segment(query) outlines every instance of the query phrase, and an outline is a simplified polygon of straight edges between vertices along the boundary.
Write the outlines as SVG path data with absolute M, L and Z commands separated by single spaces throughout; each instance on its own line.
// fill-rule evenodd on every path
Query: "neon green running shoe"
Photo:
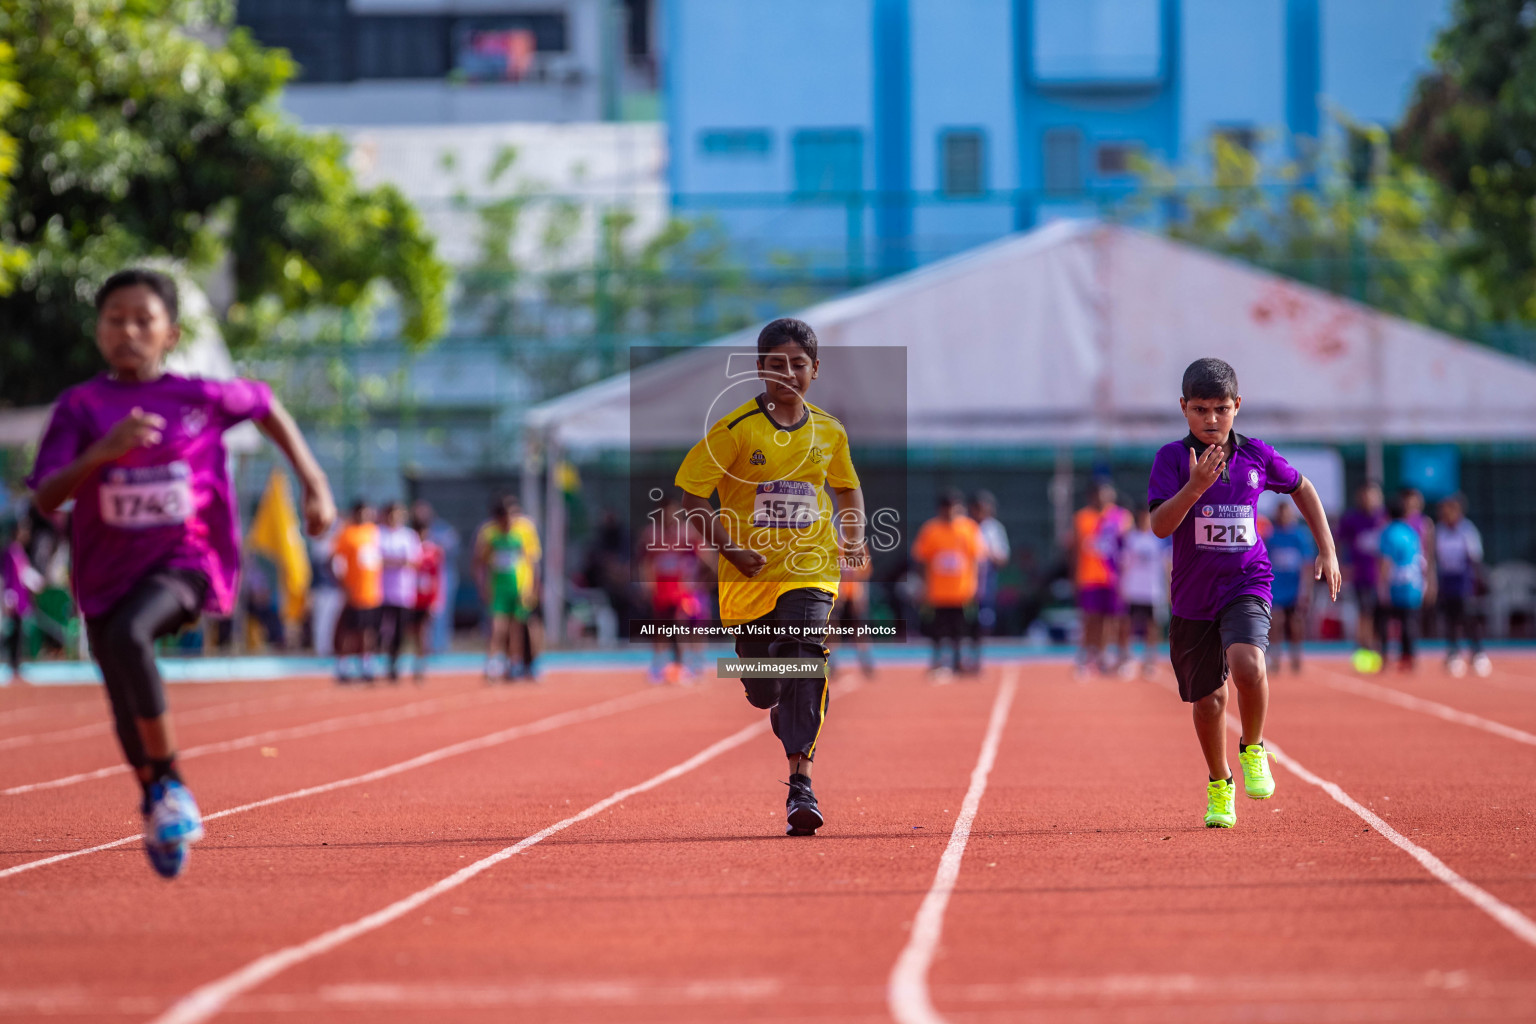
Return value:
M 1271 797 L 1275 790 L 1275 782 L 1269 766 L 1270 755 L 1261 744 L 1248 746 L 1240 755 L 1240 760 L 1245 782 L 1245 789 L 1248 797 L 1261 800 Z
M 1208 782 L 1208 801 L 1204 821 L 1207 828 L 1233 828 L 1236 822 L 1235 807 L 1235 780 L 1229 777 L 1225 780 Z

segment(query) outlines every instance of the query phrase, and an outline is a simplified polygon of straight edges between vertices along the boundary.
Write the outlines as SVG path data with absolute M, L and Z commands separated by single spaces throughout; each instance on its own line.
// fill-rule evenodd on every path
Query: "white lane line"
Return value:
M 1536 735 L 1432 700 L 1416 697 L 1388 687 L 1327 670 L 1318 670 L 1318 674 L 1328 677 L 1322 680 L 1324 684 L 1338 690 L 1430 715 L 1446 721 L 1471 727 L 1520 743 L 1536 746 Z
M 1277 761 L 1302 779 L 1324 790 L 1337 802 L 1353 812 L 1378 832 L 1409 855 L 1434 877 L 1448 886 L 1529 945 L 1536 946 L 1536 922 L 1460 875 L 1431 853 L 1400 834 L 1376 814 L 1361 804 L 1335 784 L 1318 776 L 1281 750 L 1266 737 L 1265 745 Z
M 179 1000 L 151 1024 L 198 1024 L 218 1014 L 230 1000 L 290 968 L 326 953 L 358 937 L 381 928 L 431 900 L 462 885 L 486 871 L 569 827 L 591 818 L 622 801 L 655 788 L 689 772 L 768 730 L 768 722 L 761 718 L 685 760 L 640 783 L 618 791 L 571 816 L 561 820 L 418 891 L 375 912 L 300 943 L 264 955 L 237 970 L 199 988 Z
M 441 697 L 412 702 L 387 709 L 337 717 L 303 725 L 271 730 L 234 739 L 190 747 L 179 752 L 178 757 L 184 761 L 195 757 L 244 749 L 281 740 L 307 737 L 341 731 L 355 727 L 388 723 L 422 717 L 449 709 L 499 701 L 514 691 L 497 688 L 453 697 Z M 124 773 L 131 770 L 125 765 L 121 764 L 35 783 L 14 786 L 0 791 L 0 795 L 13 796 L 37 791 L 55 789 Z
M 205 822 L 293 800 L 325 793 L 382 779 L 463 754 L 486 749 L 528 736 L 544 733 L 569 725 L 589 721 L 650 703 L 682 696 L 686 691 L 669 688 L 648 690 L 551 716 L 436 749 L 401 762 L 355 776 L 297 790 L 218 811 L 204 816 Z M 138 841 L 143 834 L 136 834 L 109 842 L 24 863 L 0 870 L 1 878 Z
M 958 878 L 971 827 L 987 785 L 1016 689 L 1019 674 L 1017 666 L 1009 666 L 999 688 L 977 762 L 947 846 L 940 860 L 933 883 L 920 906 L 912 925 L 906 945 L 896 961 L 887 983 L 887 1005 L 897 1024 L 942 1024 L 943 1020 L 932 1005 L 928 976 L 942 932 L 944 915 Z
M 1517 910 L 1457 873 L 1432 853 L 1405 837 L 1368 808 L 1361 804 L 1336 784 L 1317 775 L 1286 753 L 1266 734 L 1263 744 L 1277 762 L 1305 781 L 1323 790 L 1335 801 L 1355 814 L 1390 842 L 1406 853 L 1430 874 L 1487 914 L 1521 940 L 1536 947 L 1536 923 Z M 1226 717 L 1230 730 L 1241 735 L 1241 723 L 1230 712 Z
M 336 690 L 328 690 L 323 692 L 273 697 L 173 711 L 176 725 L 213 721 L 240 715 L 276 712 L 299 706 L 333 703 L 357 695 Z M 51 732 L 28 734 L 0 739 L 0 750 L 53 742 L 58 742 L 111 734 L 113 728 L 106 721 Z

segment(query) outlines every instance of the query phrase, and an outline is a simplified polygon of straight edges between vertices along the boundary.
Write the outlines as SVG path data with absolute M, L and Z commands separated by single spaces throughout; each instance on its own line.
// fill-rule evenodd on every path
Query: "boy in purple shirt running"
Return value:
M 1195 360 L 1184 373 L 1180 404 L 1191 430 L 1185 438 L 1159 449 L 1152 469 L 1148 494 L 1152 530 L 1159 538 L 1174 537 L 1169 638 L 1171 656 L 1182 699 L 1193 705 L 1194 726 L 1209 769 L 1205 826 L 1230 828 L 1235 825 L 1235 784 L 1227 762 L 1226 710 L 1229 675 L 1235 687 L 1242 728 L 1240 755 L 1247 795 L 1266 800 L 1275 789 L 1262 739 L 1268 699 L 1265 659 L 1270 629 L 1272 568 L 1256 526 L 1256 501 L 1264 489 L 1291 495 L 1318 547 L 1314 578 L 1327 580 L 1331 598 L 1337 600 L 1340 572 L 1325 512 L 1312 484 L 1265 442 L 1237 434 L 1231 427 L 1241 405 L 1235 370 L 1221 359 Z
M 96 342 L 110 370 L 63 393 L 57 402 L 28 480 L 37 509 L 49 515 L 73 498 L 71 537 L 75 596 L 109 696 L 119 741 L 143 788 L 144 842 L 151 863 L 162 876 L 173 879 L 184 869 L 190 844 L 203 836 L 200 812 L 178 773 L 174 734 L 154 653 L 154 641 L 196 620 L 204 611 L 227 616 L 236 596 L 239 561 L 238 522 L 223 439 L 224 430 L 250 419 L 287 455 L 303 487 L 306 524 L 312 534 L 324 531 L 336 514 L 328 483 L 293 420 L 263 382 L 190 379 L 165 373 L 162 361 L 180 339 L 176 285 L 166 274 L 133 268 L 112 275 L 96 293 Z

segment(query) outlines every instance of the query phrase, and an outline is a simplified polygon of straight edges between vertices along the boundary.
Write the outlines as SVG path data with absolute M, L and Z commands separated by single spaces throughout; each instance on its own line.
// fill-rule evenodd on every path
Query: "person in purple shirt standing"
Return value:
M 154 653 L 155 639 L 178 631 L 205 612 L 228 616 L 237 594 L 239 561 L 238 520 L 222 434 L 232 426 L 250 419 L 285 453 L 303 486 L 306 524 L 312 534 L 325 530 L 336 514 L 329 485 L 295 423 L 263 382 L 191 379 L 165 373 L 164 360 L 180 339 L 177 290 L 171 278 L 154 270 L 130 269 L 113 274 L 96 293 L 96 342 L 109 371 L 65 391 L 57 401 L 28 481 L 36 507 L 47 516 L 73 498 L 71 541 L 75 597 L 106 686 L 120 743 L 143 788 L 144 844 L 151 863 L 162 876 L 173 879 L 185 868 L 189 845 L 204 834 L 198 807 L 179 775 L 173 727 Z
M 1235 688 L 1242 727 L 1239 751 L 1248 797 L 1268 799 L 1275 787 L 1262 739 L 1269 698 L 1265 662 L 1271 623 L 1271 565 L 1257 529 L 1256 501 L 1265 489 L 1291 495 L 1318 547 L 1314 578 L 1326 579 L 1331 597 L 1336 600 L 1341 578 L 1326 515 L 1314 486 L 1264 441 L 1239 435 L 1231 428 L 1242 403 L 1235 370 L 1221 359 L 1197 359 L 1184 372 L 1180 404 L 1191 431 L 1184 439 L 1163 446 L 1155 457 L 1148 492 L 1152 531 L 1160 538 L 1174 537 L 1171 588 L 1170 654 L 1182 699 L 1192 704 L 1195 729 L 1208 767 L 1206 827 L 1235 826 L 1235 784 L 1227 761 L 1226 712 L 1229 676 Z
M 26 622 L 34 606 L 34 595 L 43 588 L 43 577 L 32 564 L 27 550 L 31 540 L 29 520 L 24 516 L 13 525 L 9 542 L 0 552 L 0 627 L 13 684 L 24 684 L 21 668 Z
M 1380 550 L 1380 537 L 1387 524 L 1383 493 L 1379 483 L 1367 479 L 1357 489 L 1357 504 L 1342 516 L 1338 525 L 1338 546 L 1343 552 L 1357 607 L 1356 643 L 1358 664 L 1372 665 L 1375 643 L 1374 626 L 1378 594 L 1378 574 Z

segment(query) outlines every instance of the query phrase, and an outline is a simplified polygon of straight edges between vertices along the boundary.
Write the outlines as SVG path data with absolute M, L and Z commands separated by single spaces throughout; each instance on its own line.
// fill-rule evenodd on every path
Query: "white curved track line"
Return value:
M 342 716 L 302 725 L 270 730 L 229 740 L 193 746 L 177 753 L 180 760 L 243 749 L 277 741 L 326 734 L 361 726 L 383 724 L 426 716 L 437 712 L 499 701 L 512 691 L 496 689 L 452 697 L 437 697 L 380 710 Z M 129 772 L 128 766 L 121 764 L 39 782 L 13 786 L 0 791 L 0 796 L 14 796 L 32 792 L 55 789 Z
M 234 972 L 200 987 L 177 1002 L 151 1024 L 199 1024 L 219 1014 L 232 999 L 294 966 L 324 954 L 360 936 L 379 929 L 433 899 L 460 886 L 493 867 L 573 825 L 593 817 L 624 800 L 657 787 L 679 777 L 767 731 L 768 722 L 761 719 L 715 743 L 682 762 L 638 784 L 619 790 L 594 804 L 373 913 L 323 933 L 307 941 L 266 954 Z
M 285 802 L 379 780 L 466 753 L 490 748 L 516 739 L 551 731 L 569 725 L 592 720 L 664 699 L 682 696 L 684 691 L 652 689 L 553 715 L 533 722 L 504 729 L 478 738 L 449 745 L 385 767 L 355 776 L 304 788 L 204 815 L 205 822 Z M 0 879 L 38 868 L 139 841 L 143 834 L 136 834 L 105 843 L 16 865 L 0 870 Z
M 1515 742 L 1536 746 L 1536 735 L 1438 702 L 1410 695 L 1389 687 L 1325 670 L 1316 670 L 1322 678 L 1323 684 L 1335 689 L 1429 715 L 1450 722 L 1478 729 Z
M 334 690 L 329 690 L 317 693 L 297 694 L 210 705 L 183 710 L 173 710 L 177 725 L 211 721 L 247 714 L 274 713 L 302 706 L 334 703 L 353 695 Z M 0 739 L 0 750 L 112 734 L 111 723 L 104 721 L 51 732 L 27 734 Z
M 1009 666 L 994 702 L 979 756 L 948 843 L 939 863 L 933 883 L 918 910 L 907 941 L 894 966 L 887 983 L 887 1005 L 897 1024 L 942 1024 L 943 1020 L 932 1004 L 927 978 L 942 934 L 944 915 L 958 878 L 971 827 L 987 785 L 1015 693 L 1019 674 L 1017 666 Z
M 1337 802 L 1354 813 L 1390 842 L 1402 850 L 1422 866 L 1427 872 L 1487 914 L 1522 941 L 1536 947 L 1536 922 L 1475 884 L 1464 878 L 1427 850 L 1408 839 L 1334 783 L 1318 776 L 1285 753 L 1266 737 L 1265 745 L 1276 761 L 1307 782 L 1321 789 Z M 1235 730 L 1240 727 L 1229 715 L 1229 722 Z

